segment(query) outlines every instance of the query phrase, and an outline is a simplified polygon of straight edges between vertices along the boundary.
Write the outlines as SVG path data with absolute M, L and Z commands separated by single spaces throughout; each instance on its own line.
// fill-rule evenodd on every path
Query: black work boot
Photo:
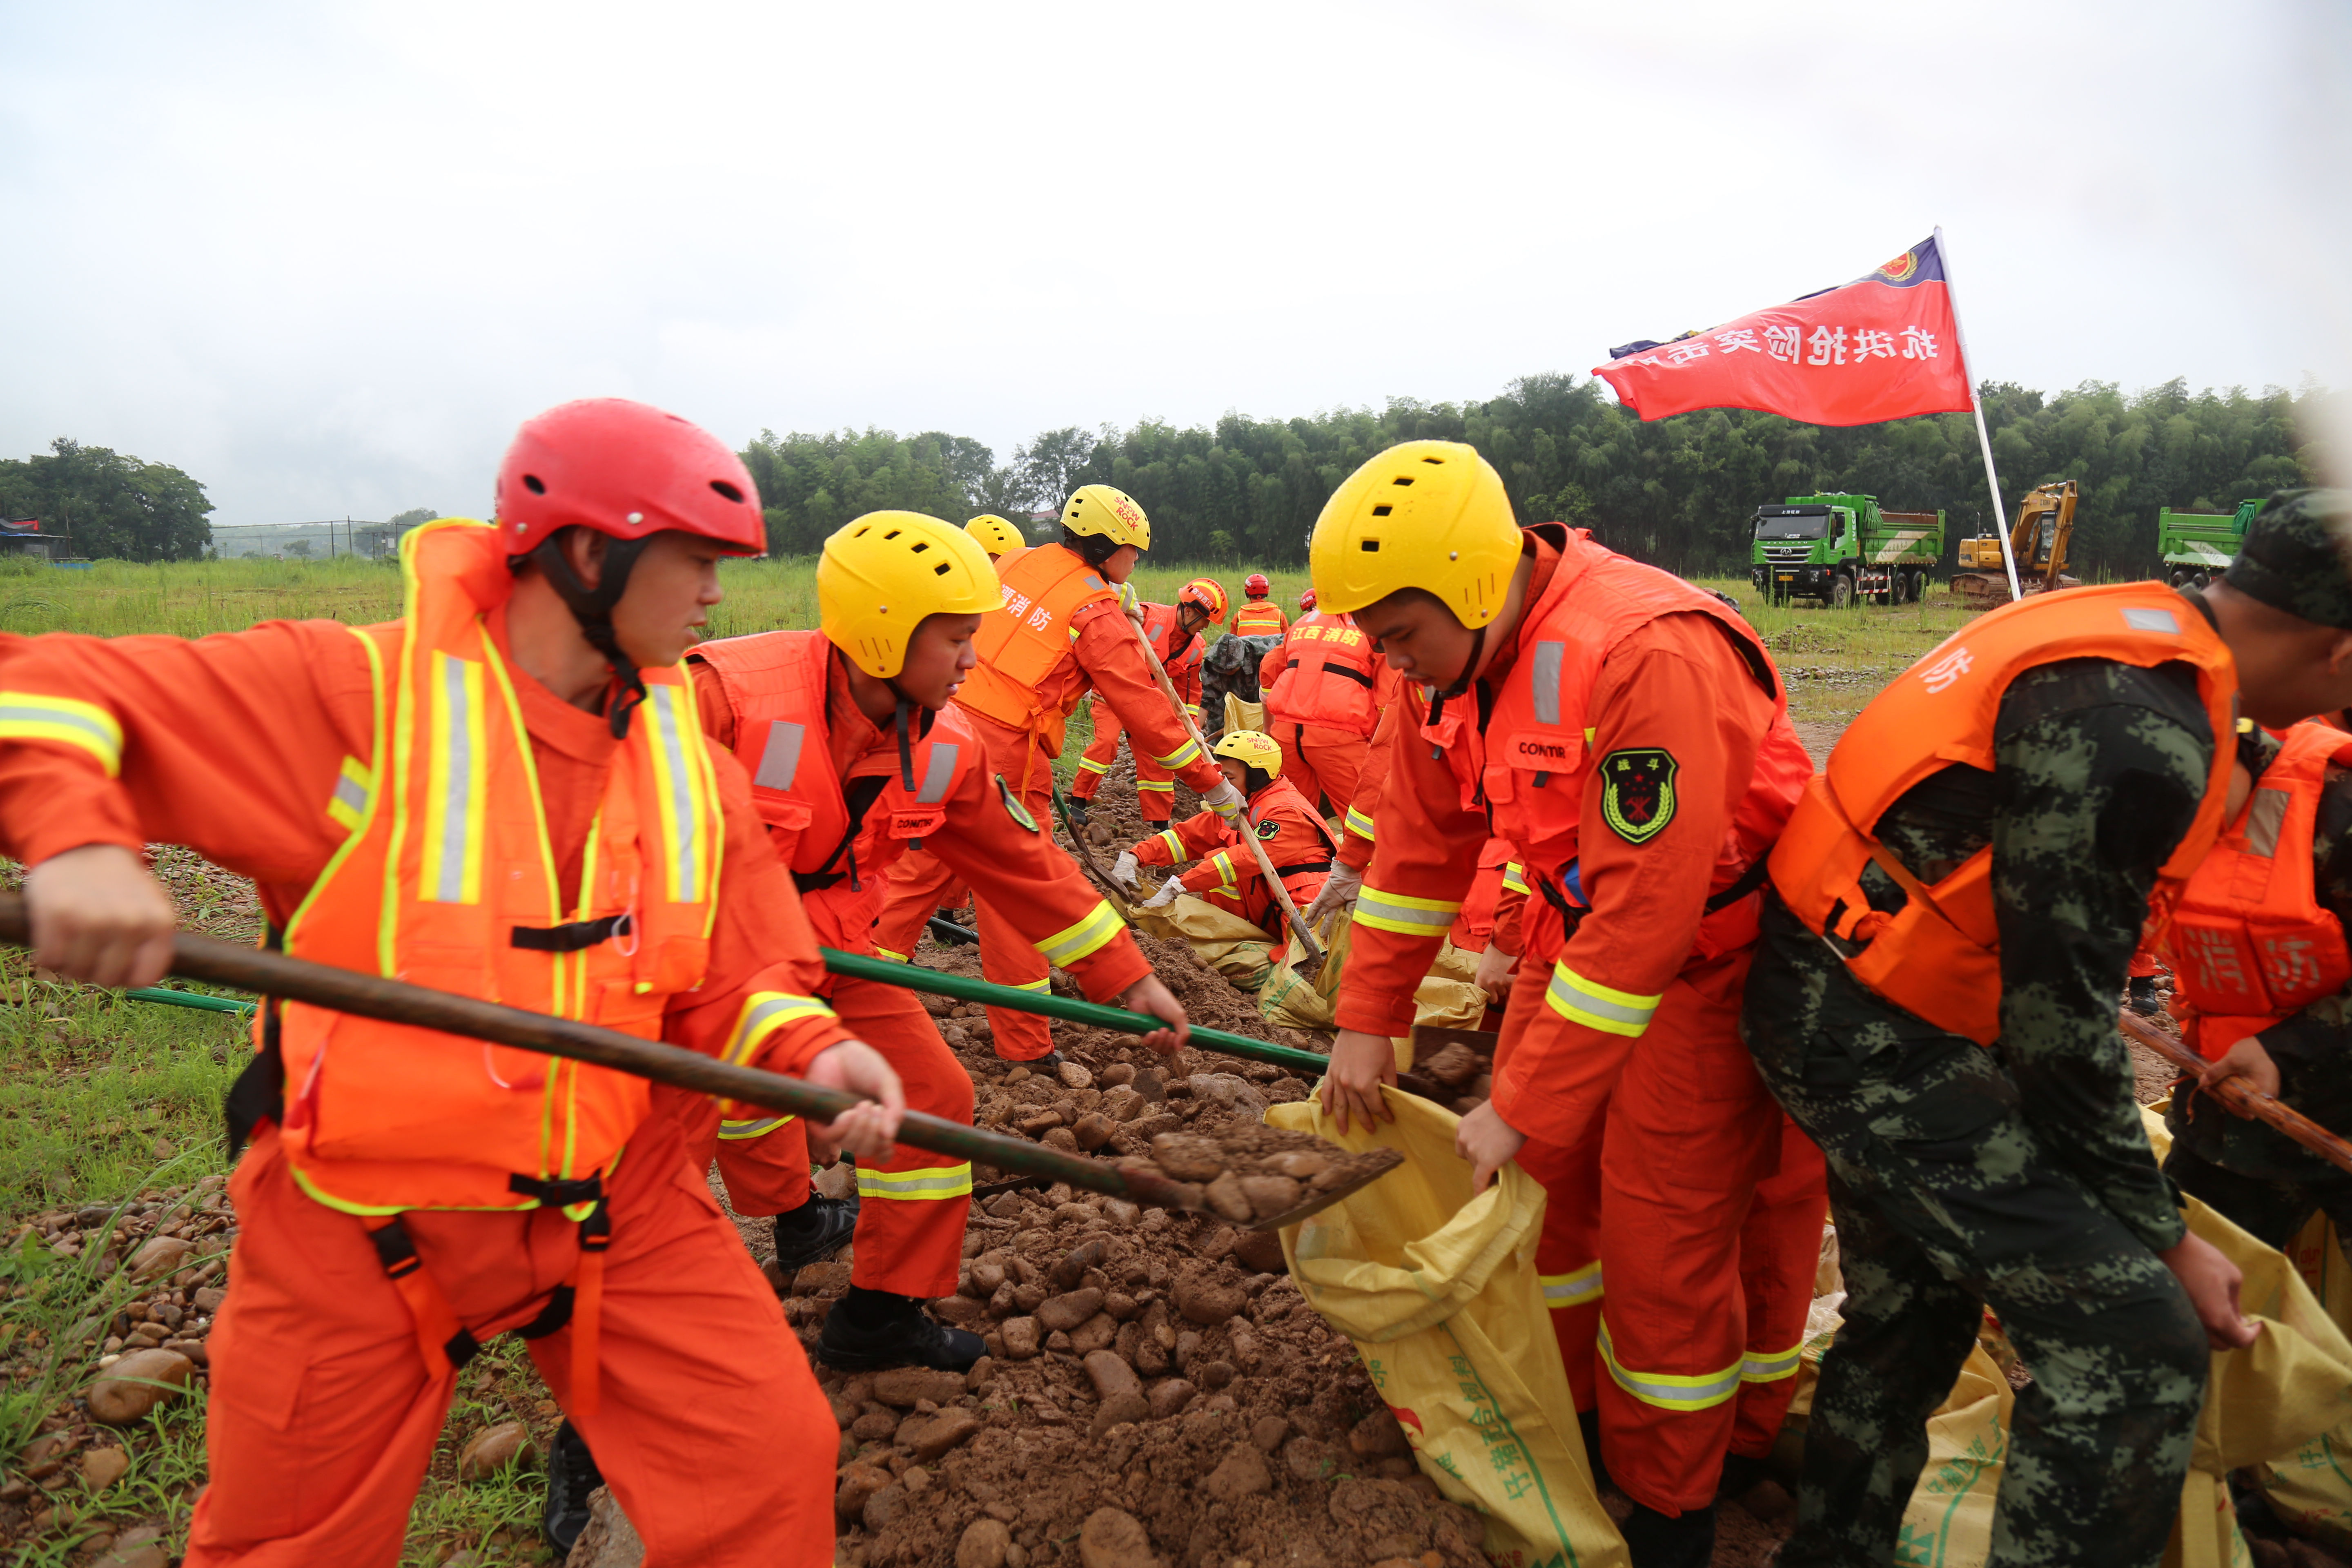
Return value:
M 2163 1005 L 2158 994 L 2155 976 L 2141 977 L 2136 976 L 2129 979 L 2127 1005 L 2132 1012 L 2142 1016 L 2157 1016 L 2163 1011 Z
M 1081 830 L 1089 826 L 1088 802 L 1072 796 L 1068 802 L 1068 813 L 1071 824 Z
M 801 1268 L 827 1258 L 850 1241 L 854 1234 L 859 1211 L 859 1200 L 855 1196 L 835 1199 L 814 1194 L 798 1207 L 774 1216 L 773 1228 L 777 1266 L 787 1279 Z
M 940 1322 L 923 1312 L 919 1299 L 854 1287 L 828 1313 L 817 1344 L 817 1359 L 843 1372 L 867 1372 L 908 1364 L 959 1373 L 967 1371 L 986 1351 L 982 1337 Z
M 1739 1499 L 1769 1477 L 1768 1458 L 1726 1453 L 1717 1494 L 1718 1500 Z
M 1628 1547 L 1633 1568 L 1709 1568 L 1716 1532 L 1715 1505 L 1670 1517 L 1637 1503 L 1620 1528 Z
M 1049 1079 L 1056 1078 L 1065 1059 L 1056 1048 L 1041 1058 L 1020 1061 L 1013 1061 L 1009 1058 L 1001 1058 L 1008 1061 L 1009 1066 L 1025 1067 L 1034 1073 Z
M 560 1560 L 569 1554 L 591 1519 L 590 1494 L 604 1483 L 588 1446 L 567 1419 L 561 1424 L 550 1446 L 546 1469 L 547 1492 L 542 1520 L 542 1531 Z

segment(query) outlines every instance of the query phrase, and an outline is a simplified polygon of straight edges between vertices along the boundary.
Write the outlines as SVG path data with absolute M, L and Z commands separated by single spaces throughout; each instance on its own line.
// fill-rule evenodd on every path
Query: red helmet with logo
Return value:
M 496 513 L 510 556 L 527 555 L 557 531 L 574 524 L 623 540 L 645 539 L 664 531 L 683 531 L 718 542 L 734 554 L 755 555 L 765 550 L 764 523 L 753 480 L 739 458 L 713 435 L 678 416 L 632 400 L 596 397 L 559 405 L 525 423 L 506 453 L 498 478 Z
M 1310 587 L 1302 593 L 1298 604 L 1301 612 L 1310 612 L 1316 607 L 1317 596 L 1314 589 Z
M 1227 606 L 1227 595 L 1221 584 L 1214 578 L 1202 577 L 1187 583 L 1178 595 L 1178 605 L 1193 605 L 1204 613 L 1212 624 L 1223 623 Z
M 1244 585 L 1245 594 L 1251 596 L 1263 597 L 1268 594 L 1270 586 L 1267 577 L 1262 574 L 1252 574 L 1245 579 Z

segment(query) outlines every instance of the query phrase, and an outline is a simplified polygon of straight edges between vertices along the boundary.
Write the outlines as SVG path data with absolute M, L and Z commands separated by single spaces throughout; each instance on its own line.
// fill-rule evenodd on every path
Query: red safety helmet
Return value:
M 1262 574 L 1252 574 L 1245 579 L 1244 589 L 1247 595 L 1255 597 L 1264 597 L 1268 594 L 1270 586 L 1268 579 Z
M 1227 595 L 1221 584 L 1212 577 L 1196 578 L 1186 584 L 1178 595 L 1179 606 L 1189 604 L 1198 607 L 1206 615 L 1212 624 L 1220 624 L 1224 620 L 1227 607 Z
M 623 540 L 643 539 L 676 530 L 716 541 L 734 554 L 755 555 L 766 549 L 764 523 L 755 485 L 740 459 L 718 438 L 689 421 L 641 403 L 619 398 L 593 398 L 563 403 L 524 424 L 500 463 L 495 511 L 510 556 L 526 555 L 562 528 L 577 525 Z
M 1317 597 L 1315 590 L 1310 587 L 1301 594 L 1298 605 L 1301 613 L 1311 612 L 1315 607 Z

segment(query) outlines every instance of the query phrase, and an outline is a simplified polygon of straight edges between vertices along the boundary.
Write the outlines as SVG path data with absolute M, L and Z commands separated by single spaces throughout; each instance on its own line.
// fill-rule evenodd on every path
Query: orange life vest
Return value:
M 401 542 L 406 611 L 401 623 L 360 630 L 375 679 L 373 758 L 346 760 L 336 816 L 352 830 L 286 926 L 284 949 L 298 957 L 657 1038 L 671 998 L 698 986 L 706 970 L 724 838 L 720 802 L 687 674 L 678 668 L 643 670 L 647 694 L 616 753 L 585 851 L 577 906 L 562 909 L 529 742 L 513 687 L 518 677 L 487 632 L 486 618 L 512 591 L 499 531 L 472 520 L 443 519 L 413 529 Z M 646 1081 L 618 1071 L 289 1002 L 276 1014 L 285 1076 L 282 1145 L 296 1180 L 317 1201 L 362 1215 L 414 1208 L 511 1209 L 536 1207 L 547 1184 L 589 1181 L 608 1171 L 650 1107 Z
M 1586 772 L 1595 764 L 1587 721 L 1592 689 L 1611 649 L 1660 615 L 1703 614 L 1718 625 L 1775 702 L 1775 713 L 1718 858 L 1706 907 L 1686 962 L 1703 962 L 1754 941 L 1762 862 L 1812 767 L 1786 715 L 1785 696 L 1769 657 L 1750 627 L 1712 595 L 1669 573 L 1622 557 L 1570 531 L 1546 524 L 1545 531 L 1561 542 L 1560 560 L 1542 596 L 1526 612 L 1516 660 L 1498 694 L 1481 744 L 1469 743 L 1476 726 L 1454 701 L 1421 730 L 1452 759 L 1465 808 L 1484 801 L 1495 836 L 1511 843 L 1527 885 L 1543 895 L 1529 900 L 1524 926 L 1527 952 L 1547 958 L 1558 951 L 1567 928 L 1560 874 L 1578 855 Z
M 2215 741 L 2213 772 L 2191 827 L 2159 873 L 2151 915 L 2158 927 L 2219 831 L 2231 762 L 2236 677 L 2229 648 L 2193 606 L 2159 583 L 2082 587 L 2011 604 L 1974 620 L 1927 655 L 1870 702 L 1837 742 L 1823 774 L 1810 784 L 1771 856 L 1770 879 L 1790 908 L 1811 930 L 1867 945 L 1846 963 L 1856 978 L 1879 996 L 1940 1027 L 1988 1046 L 1998 1035 L 2000 984 L 1990 847 L 1980 849 L 1931 886 L 1923 885 L 1870 835 L 1883 815 L 1911 786 L 1954 763 L 1990 772 L 2000 701 L 2013 679 L 2039 665 L 2093 656 L 2144 668 L 2178 661 L 2194 668 Z M 1909 894 L 1905 909 L 1892 917 L 1870 909 L 1857 879 L 1873 859 Z
M 752 776 L 752 799 L 775 848 L 791 871 L 821 942 L 859 953 L 872 952 L 871 928 L 884 900 L 887 870 L 906 850 L 944 826 L 945 805 L 981 755 L 977 740 L 952 709 L 921 715 L 927 725 L 919 738 L 910 732 L 905 757 L 878 751 L 853 765 L 846 780 L 837 774 L 831 752 L 826 705 L 832 645 L 822 631 L 779 631 L 704 643 L 689 658 L 712 668 L 735 721 L 736 753 Z
M 1286 620 L 1278 605 L 1265 599 L 1250 599 L 1233 614 L 1231 631 L 1237 636 L 1284 635 Z
M 1074 551 L 1057 543 L 1009 552 L 997 562 L 1003 596 L 1003 614 L 984 616 L 972 642 L 980 662 L 967 676 L 956 701 L 1013 729 L 1031 733 L 1051 754 L 1059 755 L 1068 712 L 1085 688 L 1073 688 L 1067 706 L 1051 707 L 1040 693 L 1048 677 L 1068 658 L 1078 636 L 1080 613 L 1118 602 L 1118 592 Z
M 1301 617 L 1289 630 L 1281 651 L 1280 673 L 1263 696 L 1268 721 L 1330 728 L 1369 739 L 1377 726 L 1380 712 L 1374 704 L 1379 658 L 1369 635 L 1358 628 L 1351 616 L 1314 612 Z
M 2236 1043 L 2342 990 L 2352 978 L 2352 958 L 2340 921 L 2315 898 L 2313 854 L 2317 815 L 2328 766 L 2352 763 L 2352 736 L 2325 722 L 2309 721 L 2293 727 L 2234 821 L 2226 826 L 2181 892 L 2166 939 L 2179 1002 L 2194 1010 L 2187 1028 L 2189 1041 L 2209 1058 L 2217 1058 Z

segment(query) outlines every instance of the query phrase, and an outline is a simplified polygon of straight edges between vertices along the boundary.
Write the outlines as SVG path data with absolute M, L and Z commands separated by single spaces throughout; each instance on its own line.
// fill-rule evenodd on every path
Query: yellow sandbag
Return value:
M 1265 729 L 1264 704 L 1260 702 L 1246 702 L 1234 693 L 1227 692 L 1224 699 L 1224 730 L 1229 732 L 1237 730 L 1247 730 L 1264 732 Z
M 2282 1520 L 2298 1531 L 2337 1548 L 2352 1548 L 2352 1424 L 2347 1422 L 2256 1467 L 2256 1484 Z M 2320 1213 L 2290 1242 L 2285 1256 L 2339 1330 L 2352 1338 L 2352 1265 L 2347 1265 L 2335 1225 Z
M 1203 963 L 1244 990 L 1256 992 L 1265 982 L 1272 945 L 1268 936 L 1239 916 L 1187 892 L 1159 910 L 1135 910 L 1131 923 L 1155 936 L 1184 942 Z
M 1274 965 L 1258 994 L 1259 1013 L 1272 1024 L 1298 1028 L 1328 1030 L 1336 1027 L 1336 998 L 1351 945 L 1352 920 L 1343 915 L 1325 926 L 1326 963 L 1312 983 L 1300 977 L 1294 967 L 1304 956 L 1304 947 L 1293 933 L 1283 963 Z M 1475 1029 L 1487 1006 L 1484 995 L 1470 981 L 1477 964 L 1475 955 L 1465 954 L 1447 942 L 1415 991 L 1415 1023 Z M 1410 1066 L 1409 1041 L 1400 1041 L 1399 1067 Z
M 1394 1123 L 1339 1134 L 1313 1100 L 1269 1108 L 1269 1124 L 1312 1132 L 1350 1150 L 1396 1148 L 1408 1162 L 1391 1174 L 1280 1234 L 1293 1280 L 1309 1303 L 1355 1344 L 1372 1380 L 1404 1427 L 1423 1471 L 1449 1498 L 1486 1517 L 1485 1551 L 1494 1563 L 1620 1568 L 1629 1562 L 1622 1539 L 1597 1500 L 1534 1264 L 1545 1193 L 1514 1163 L 1484 1194 L 1471 1195 L 1468 1166 L 1453 1152 L 1456 1117 L 1415 1098 L 1383 1090 Z

